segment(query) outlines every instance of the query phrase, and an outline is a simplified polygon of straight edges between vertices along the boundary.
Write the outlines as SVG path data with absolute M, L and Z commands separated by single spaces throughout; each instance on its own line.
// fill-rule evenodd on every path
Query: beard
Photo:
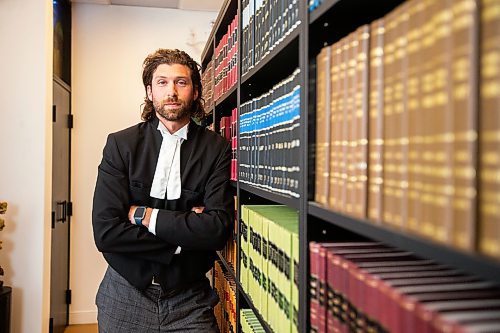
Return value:
M 179 99 L 174 100 L 168 100 L 162 101 L 154 100 L 153 102 L 154 108 L 157 114 L 163 118 L 168 121 L 176 121 L 190 117 L 192 105 L 192 101 L 187 102 Z M 179 104 L 177 108 L 169 108 L 168 105 L 170 103 L 177 103 Z

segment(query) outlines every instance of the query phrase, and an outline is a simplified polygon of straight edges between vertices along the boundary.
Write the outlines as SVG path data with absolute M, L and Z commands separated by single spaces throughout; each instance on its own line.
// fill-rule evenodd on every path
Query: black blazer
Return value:
M 149 196 L 162 140 L 161 134 L 157 128 L 159 120 L 154 118 L 108 136 L 99 168 L 93 201 L 92 221 L 95 243 L 108 263 L 112 267 L 134 286 L 141 290 L 147 288 L 151 283 L 153 276 L 158 277 L 164 290 L 180 287 L 202 278 L 211 267 L 216 256 L 215 251 L 223 248 L 229 235 L 233 221 L 234 205 L 233 192 L 229 181 L 230 177 L 231 145 L 219 135 L 190 121 L 187 139 L 181 144 L 181 197 L 176 200 L 159 200 Z M 159 208 L 155 236 L 144 227 L 131 224 L 128 219 L 129 208 L 133 204 Z M 193 206 L 205 206 L 203 213 L 197 214 L 190 211 Z M 182 249 L 181 254 L 173 255 L 179 245 Z

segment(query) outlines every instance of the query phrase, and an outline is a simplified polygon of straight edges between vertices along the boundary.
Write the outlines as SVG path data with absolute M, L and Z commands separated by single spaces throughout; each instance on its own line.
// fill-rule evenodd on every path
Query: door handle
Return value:
M 56 222 L 65 222 L 67 218 L 67 204 L 66 200 L 62 201 L 58 201 L 56 202 L 57 208 L 56 213 L 57 215 Z

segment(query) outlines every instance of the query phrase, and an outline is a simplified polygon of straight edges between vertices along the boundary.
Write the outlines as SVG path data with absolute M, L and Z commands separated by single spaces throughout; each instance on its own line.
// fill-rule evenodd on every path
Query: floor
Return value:
M 97 324 L 81 324 L 79 325 L 71 325 L 66 328 L 64 333 L 97 333 L 98 331 Z

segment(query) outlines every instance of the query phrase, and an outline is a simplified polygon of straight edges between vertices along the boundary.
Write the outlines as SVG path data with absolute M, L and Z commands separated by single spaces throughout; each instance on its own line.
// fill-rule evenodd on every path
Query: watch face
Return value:
M 136 208 L 136 209 L 134 213 L 134 218 L 138 218 L 143 219 L 145 215 L 146 209 L 145 207 L 140 207 Z

